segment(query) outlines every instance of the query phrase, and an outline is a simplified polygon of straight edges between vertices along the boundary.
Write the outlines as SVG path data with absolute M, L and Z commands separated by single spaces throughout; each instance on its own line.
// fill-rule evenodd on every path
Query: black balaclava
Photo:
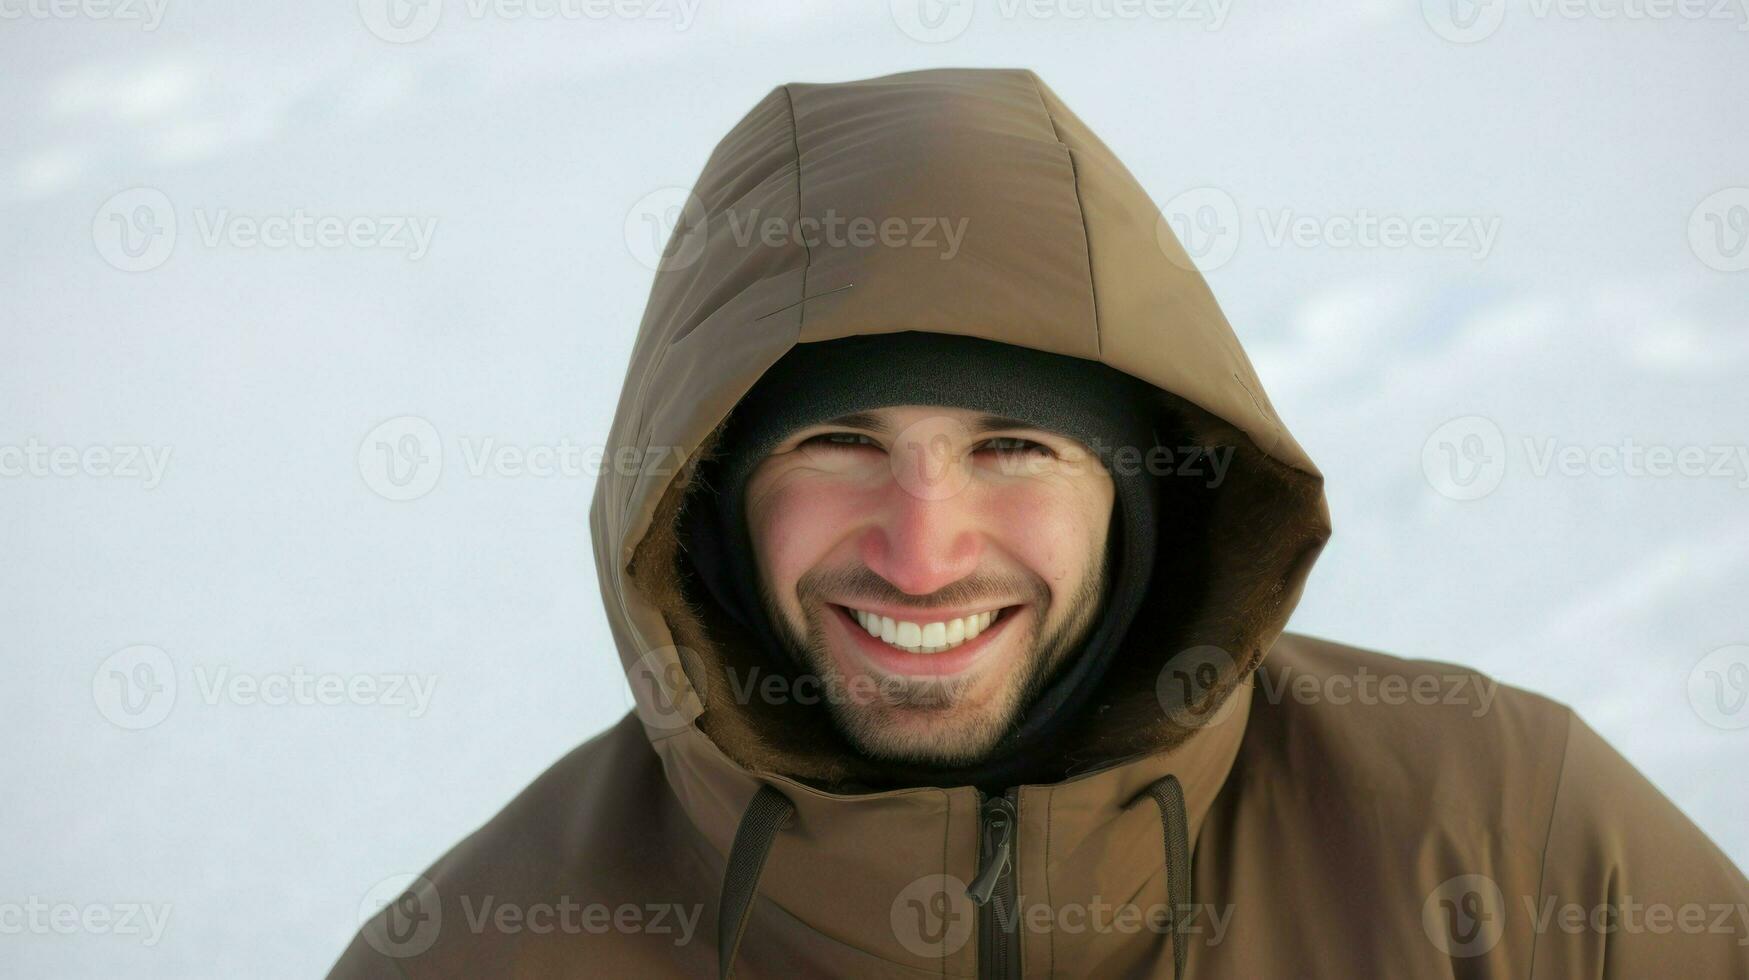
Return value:
M 798 344 L 775 363 L 736 406 L 684 510 L 681 536 L 696 572 L 716 602 L 785 666 L 798 668 L 760 599 L 757 568 L 744 509 L 744 490 L 753 470 L 784 438 L 802 428 L 850 413 L 899 405 L 922 405 L 969 409 L 1011 418 L 1076 439 L 1099 457 L 1114 479 L 1115 499 L 1106 558 L 1106 588 L 1102 612 L 1082 643 L 983 762 L 963 769 L 934 771 L 937 776 L 988 787 L 1060 778 L 1061 774 L 1039 773 L 1027 753 L 1083 709 L 1111 663 L 1146 593 L 1154 564 L 1159 488 L 1142 461 L 1159 440 L 1154 426 L 1160 405 L 1155 388 L 1097 361 L 966 336 L 906 331 Z

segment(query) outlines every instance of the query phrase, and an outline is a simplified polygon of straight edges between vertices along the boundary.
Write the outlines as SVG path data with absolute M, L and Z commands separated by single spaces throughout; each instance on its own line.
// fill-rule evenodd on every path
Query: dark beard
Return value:
M 880 716 L 857 708 L 874 703 L 886 709 L 939 713 L 945 717 L 964 704 L 964 691 L 976 678 L 882 678 L 877 691 L 860 698 L 837 696 L 826 699 L 835 726 L 862 753 L 873 758 L 920 765 L 967 765 L 976 763 L 1016 725 L 1091 632 L 1101 613 L 1109 570 L 1105 561 L 1095 561 L 1079 587 L 1067 598 L 1069 614 L 1046 638 L 1039 635 L 1046 612 L 1052 610 L 1049 586 L 1039 577 L 1004 581 L 975 575 L 958 581 L 926 597 L 907 595 L 865 567 L 810 572 L 798 579 L 796 593 L 808 625 L 806 637 L 797 634 L 762 579 L 758 585 L 764 609 L 787 653 L 828 691 L 847 689 L 827 646 L 823 616 L 832 615 L 823 596 L 852 596 L 891 606 L 913 608 L 926 615 L 929 609 L 975 607 L 991 596 L 1022 596 L 1034 615 L 1020 644 L 1019 683 L 1008 682 L 1008 698 L 997 715 L 965 733 L 968 744 L 921 751 L 896 748 L 884 743 Z

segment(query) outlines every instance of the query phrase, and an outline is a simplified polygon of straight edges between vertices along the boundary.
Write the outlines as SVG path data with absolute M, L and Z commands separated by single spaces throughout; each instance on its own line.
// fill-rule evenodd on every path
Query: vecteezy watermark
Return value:
M 671 476 L 683 474 L 695 461 L 683 446 L 621 446 L 610 454 L 603 445 L 578 443 L 566 437 L 548 443 L 511 443 L 492 436 L 463 435 L 457 439 L 463 472 L 471 478 L 536 479 L 592 479 L 609 470 L 621 476 Z M 381 422 L 368 433 L 357 448 L 357 465 L 365 486 L 386 499 L 404 502 L 425 496 L 435 488 L 445 469 L 446 450 L 439 432 L 431 422 L 419 416 L 401 416 Z
M 1234 0 L 996 0 L 989 4 L 995 16 L 1004 21 L 1147 22 L 1194 24 L 1206 31 L 1217 31 L 1226 24 Z M 890 0 L 889 11 L 896 26 L 907 36 L 923 43 L 942 43 L 960 37 L 973 22 L 977 0 Z
M 1479 499 L 1493 492 L 1503 480 L 1506 467 L 1505 436 L 1492 420 L 1482 416 L 1466 416 L 1448 420 L 1432 432 L 1422 444 L 1422 471 L 1431 486 L 1442 495 L 1459 500 Z
M 0 20 L 68 21 L 73 20 L 138 22 L 142 31 L 155 31 L 162 22 L 169 0 L 0 0 Z
M 1559 933 L 1572 935 L 1669 934 L 1739 936 L 1737 945 L 1749 945 L 1749 904 L 1643 901 L 1629 893 L 1600 901 L 1564 899 L 1558 894 L 1520 894 L 1510 903 L 1496 881 L 1486 874 L 1472 873 L 1448 878 L 1429 892 L 1421 908 L 1424 931 L 1430 942 L 1445 955 L 1464 959 L 1486 954 L 1498 944 L 1513 914 L 1521 909 L 1532 935 Z
M 443 446 L 437 431 L 428 420 L 415 416 L 401 416 L 381 422 L 365 436 L 357 451 L 357 464 L 361 477 L 368 488 L 388 500 L 407 501 L 420 498 L 435 488 L 441 476 L 443 467 Z
M 1472 213 L 1399 213 L 1363 208 L 1348 212 L 1307 214 L 1290 207 L 1277 208 L 1259 207 L 1251 211 L 1264 247 L 1348 250 L 1414 250 L 1455 253 L 1481 262 L 1488 258 L 1497 244 L 1502 222 L 1501 216 Z M 1245 211 L 1231 194 L 1220 187 L 1204 186 L 1176 194 L 1161 207 L 1156 226 L 1156 241 L 1167 258 L 1184 268 L 1212 272 L 1235 257 L 1245 237 Z
M 70 478 L 79 477 L 139 480 L 143 489 L 153 490 L 161 483 L 171 458 L 172 447 L 128 444 L 82 446 L 49 444 L 32 437 L 22 444 L 0 444 L 0 479 L 37 478 Z
M 626 668 L 628 706 L 637 712 L 641 720 L 652 729 L 664 732 L 686 727 L 713 699 L 703 658 L 689 647 L 668 645 L 648 650 Z
M 452 894 L 462 914 L 461 924 L 474 936 L 488 934 L 572 935 L 637 934 L 671 937 L 673 946 L 687 945 L 696 937 L 703 910 L 702 903 L 647 903 L 587 901 L 565 893 L 534 900 L 508 901 L 494 894 Z M 388 876 L 368 890 L 358 906 L 359 923 L 366 942 L 383 955 L 395 958 L 415 957 L 429 949 L 440 937 L 445 924 L 443 900 L 435 884 L 423 876 L 406 873 Z
M 1422 919 L 1424 933 L 1437 950 L 1448 956 L 1467 958 L 1485 954 L 1496 945 L 1504 932 L 1506 923 L 1506 901 L 1497 884 L 1485 874 L 1464 874 L 1447 879 L 1433 889 L 1423 902 Z
M 161 940 L 169 924 L 172 908 L 169 903 L 51 901 L 32 895 L 21 901 L 0 901 L 0 935 L 111 935 L 137 938 L 143 947 L 156 947 Z
M 969 218 L 942 216 L 894 216 L 842 215 L 832 208 L 817 216 L 762 215 L 757 207 L 744 210 L 729 209 L 726 218 L 731 237 L 739 247 L 746 248 L 756 239 L 764 246 L 774 248 L 792 244 L 810 249 L 867 248 L 879 247 L 935 250 L 939 260 L 951 260 L 957 255 L 965 239 Z
M 129 730 L 141 730 L 154 727 L 168 717 L 177 699 L 177 671 L 167 652 L 153 645 L 137 644 L 116 651 L 102 661 L 94 673 L 92 681 L 93 702 L 102 716 L 118 727 Z
M 628 253 L 643 267 L 656 272 L 689 268 L 702 256 L 708 239 L 707 215 L 701 199 L 686 187 L 666 186 L 645 194 L 628 209 L 623 222 L 623 234 Z
M 975 0 L 889 0 L 889 12 L 896 26 L 908 37 L 924 43 L 943 43 L 961 36 L 973 21 L 976 5 Z
M 933 414 L 909 423 L 885 446 L 888 464 L 896 482 L 910 495 L 925 500 L 947 500 L 967 488 L 981 466 L 1004 477 L 1045 476 L 1055 478 L 1079 476 L 1085 472 L 1103 472 L 1113 477 L 1143 475 L 1194 480 L 1212 490 L 1223 485 L 1238 447 L 1231 445 L 1112 444 L 1095 437 L 1089 442 L 1073 441 L 1073 446 L 1057 451 L 1019 435 L 985 437 L 971 433 L 964 419 Z M 1010 444 L 1001 450 L 993 447 L 998 440 Z
M 1176 910 L 1170 903 L 1141 903 L 1134 901 L 1109 901 L 1097 893 L 1084 902 L 1041 902 L 1020 894 L 1012 906 L 992 909 L 1003 931 L 1024 931 L 1036 934 L 1062 933 L 1067 935 L 1102 934 L 1178 933 L 1210 947 L 1222 943 L 1237 906 L 1191 903 Z M 967 884 L 954 875 L 932 874 L 914 879 L 897 893 L 889 908 L 889 925 L 901 946 L 918 957 L 936 959 L 956 953 L 970 939 L 978 913 L 967 892 Z
M 1643 444 L 1628 436 L 1618 443 L 1568 444 L 1553 436 L 1537 437 L 1527 435 L 1518 440 L 1524 471 L 1534 478 L 1728 479 L 1739 489 L 1749 489 L 1749 445 L 1716 444 Z M 1434 430 L 1422 443 L 1422 473 L 1437 493 L 1455 500 L 1473 500 L 1489 495 L 1502 483 L 1509 466 L 1509 442 L 1497 423 L 1486 416 L 1472 415 L 1451 419 Z
M 1173 196 L 1162 207 L 1155 227 L 1157 243 L 1169 260 L 1184 269 L 1211 271 L 1227 263 L 1236 254 L 1243 235 L 1239 205 L 1232 195 L 1219 188 L 1206 186 L 1187 190 Z
M 191 667 L 197 694 L 204 705 L 329 707 L 347 705 L 406 710 L 409 718 L 418 719 L 428 713 L 438 680 L 436 674 L 311 672 L 299 664 L 286 671 L 238 671 L 227 665 L 195 664 Z M 109 654 L 98 666 L 92 677 L 93 701 L 100 715 L 120 728 L 137 731 L 153 727 L 164 721 L 176 705 L 179 690 L 178 669 L 169 654 L 160 647 L 139 643 Z
M 372 948 L 385 956 L 396 958 L 416 956 L 428 950 L 438 939 L 442 924 L 442 905 L 434 884 L 425 877 L 409 873 L 400 873 L 386 878 L 371 887 L 361 899 L 357 912 L 361 935 Z
M 1436 214 L 1401 215 L 1360 209 L 1352 213 L 1303 215 L 1288 207 L 1272 212 L 1262 207 L 1256 211 L 1266 246 L 1277 249 L 1289 244 L 1300 248 L 1365 249 L 1448 251 L 1465 254 L 1479 261 L 1487 258 L 1493 249 L 1502 223 L 1499 216 Z
M 820 214 L 765 213 L 758 207 L 726 210 L 720 224 L 737 248 L 871 249 L 876 248 L 932 250 L 940 260 L 951 260 L 959 254 L 967 234 L 970 218 L 945 215 L 852 215 L 829 208 Z M 622 226 L 628 253 L 641 265 L 655 272 L 688 268 L 703 256 L 709 233 L 708 216 L 701 200 L 689 189 L 669 185 L 644 194 L 628 209 Z
M 1351 673 L 1317 674 L 1297 671 L 1290 665 L 1275 671 L 1260 671 L 1257 676 L 1257 695 L 1269 704 L 1280 704 L 1290 700 L 1300 704 L 1395 706 L 1410 704 L 1425 706 L 1462 706 L 1472 717 L 1480 718 L 1489 711 L 1498 693 L 1499 681 L 1485 675 L 1457 667 L 1418 669 L 1405 673 L 1377 673 L 1362 666 Z
M 868 705 L 879 703 L 894 707 L 905 703 L 909 680 L 902 676 L 881 674 L 878 678 L 862 673 L 845 676 L 822 677 L 811 672 L 792 675 L 781 671 L 763 671 L 756 665 L 743 672 L 733 668 L 727 670 L 727 689 L 718 695 L 726 694 L 735 704 Z
M 1690 672 L 1687 685 L 1690 704 L 1699 717 L 1708 724 L 1724 730 L 1737 730 L 1749 728 L 1749 645 L 1731 645 L 1714 650 L 1700 660 Z
M 1531 0 L 1513 15 L 1526 16 L 1533 20 L 1656 22 L 1677 20 L 1696 21 L 1708 20 L 1734 22 L 1739 31 L 1749 30 L 1749 4 L 1742 0 Z M 1431 29 L 1443 39 L 1460 44 L 1472 44 L 1490 37 L 1504 24 L 1507 14 L 1507 0 L 1422 0 L 1423 18 Z
M 193 213 L 202 244 L 211 249 L 223 244 L 239 249 L 340 249 L 400 251 L 411 261 L 419 261 L 428 253 L 437 228 L 438 218 L 407 215 L 319 215 L 298 207 L 287 213 L 235 213 L 226 207 L 211 211 L 197 207 Z
M 1235 691 L 1231 696 L 1215 700 L 1237 669 L 1236 658 L 1217 645 L 1198 645 L 1169 658 L 1156 677 L 1156 699 L 1167 716 L 1182 727 L 1197 728 L 1219 724 L 1227 718 L 1241 696 L 1252 697 L 1274 706 L 1286 703 L 1373 707 L 1407 705 L 1463 707 L 1477 719 L 1489 711 L 1498 693 L 1499 682 L 1491 677 L 1458 667 L 1432 666 L 1403 673 L 1379 673 L 1362 666 L 1351 672 L 1323 674 L 1298 671 L 1291 666 L 1255 672 L 1255 689 Z
M 177 217 L 173 204 L 163 191 L 149 187 L 135 187 L 114 194 L 99 206 L 93 218 L 92 231 L 93 242 L 100 257 L 116 269 L 127 272 L 142 272 L 157 268 L 167 260 L 173 251 L 177 235 Z
M 504 902 L 491 895 L 479 896 L 460 895 L 459 900 L 467 927 L 473 933 L 594 935 L 613 933 L 667 936 L 674 946 L 687 945 L 694 938 L 703 910 L 702 903 L 621 903 L 585 902 L 568 895 L 555 896 L 549 900 L 521 903 Z
M 1234 695 L 1221 696 L 1224 685 L 1232 681 L 1237 665 L 1231 654 L 1218 645 L 1198 645 L 1186 649 L 1169 658 L 1156 677 L 1155 691 L 1157 702 L 1168 718 L 1185 729 L 1211 727 L 1224 722 L 1238 704 Z
M 931 874 L 911 881 L 896 894 L 889 910 L 889 925 L 901 946 L 915 955 L 929 959 L 940 959 L 956 953 L 968 942 L 977 921 L 977 909 L 968 895 L 966 882 L 956 876 L 944 874 Z
M 242 706 L 332 706 L 351 705 L 405 709 L 409 718 L 419 719 L 428 712 L 437 684 L 436 674 L 311 672 L 299 665 L 288 671 L 256 672 L 233 671 L 230 667 L 196 664 L 192 670 L 201 701 L 208 705 L 228 704 Z
M 1715 192 L 1697 204 L 1690 214 L 1687 231 L 1691 251 L 1708 267 L 1721 272 L 1739 272 L 1749 269 L 1749 187 L 1730 187 Z
M 241 250 L 367 250 L 403 253 L 409 261 L 419 261 L 429 253 L 439 220 L 435 217 L 389 214 L 354 215 L 317 214 L 300 207 L 286 212 L 246 213 L 224 208 L 195 207 L 192 214 L 199 244 L 210 249 L 225 247 Z M 114 268 L 128 272 L 143 272 L 157 268 L 170 258 L 178 241 L 179 218 L 168 196 L 156 188 L 140 187 L 116 193 L 98 208 L 92 224 L 93 241 L 100 256 Z
M 440 0 L 358 0 L 359 15 L 369 32 L 381 39 L 396 44 L 414 43 L 430 36 L 441 23 L 447 6 L 469 20 L 598 22 L 609 21 L 668 23 L 677 32 L 688 30 L 694 22 L 702 0 L 464 0 L 460 2 Z

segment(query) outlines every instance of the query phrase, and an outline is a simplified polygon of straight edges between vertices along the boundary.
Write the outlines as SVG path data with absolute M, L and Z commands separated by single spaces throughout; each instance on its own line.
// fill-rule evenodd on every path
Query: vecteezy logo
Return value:
M 647 726 L 658 731 L 672 731 L 687 726 L 699 711 L 691 710 L 694 697 L 701 712 L 708 700 L 708 677 L 700 654 L 685 646 L 663 646 L 648 651 L 635 660 L 627 671 L 628 689 L 634 708 Z
M 419 955 L 436 943 L 441 926 L 441 905 L 435 885 L 423 876 L 406 873 L 390 876 L 371 888 L 360 903 L 358 915 L 362 933 L 368 944 L 385 956 L 400 958 Z
M 1438 950 L 1448 956 L 1464 958 L 1485 954 L 1497 944 L 1505 928 L 1505 900 L 1497 884 L 1486 875 L 1468 874 L 1454 877 L 1443 882 L 1430 893 L 1424 903 L 1422 919 L 1425 934 Z
M 955 436 L 963 431 L 963 425 L 949 416 L 929 416 L 906 427 L 896 437 L 888 461 L 896 481 L 907 493 L 922 500 L 942 500 L 951 498 L 966 487 L 972 476 L 954 451 Z
M 127 272 L 142 272 L 157 268 L 170 257 L 176 241 L 176 215 L 167 194 L 155 188 L 137 187 L 114 194 L 99 207 L 92 223 L 93 241 L 100 256 L 114 268 Z
M 965 882 L 952 875 L 932 874 L 913 881 L 897 894 L 890 907 L 890 924 L 895 937 L 903 948 L 921 958 L 936 959 L 951 955 L 961 949 L 969 939 L 976 917 Z
M 1749 728 L 1749 645 L 1733 645 L 1714 650 L 1696 664 L 1688 677 L 1688 693 L 1692 708 L 1708 725 L 1727 730 Z
M 628 210 L 624 223 L 624 237 L 629 253 L 646 268 L 657 272 L 687 268 L 696 262 L 704 253 L 708 231 L 706 213 L 702 201 L 688 189 L 679 187 L 664 187 L 646 194 Z
M 1227 697 L 1217 706 L 1210 703 L 1223 681 L 1231 676 L 1237 666 L 1234 658 L 1219 646 L 1200 645 L 1185 649 L 1168 660 L 1156 678 L 1156 698 L 1165 714 L 1178 725 L 1188 728 L 1201 728 L 1218 724 L 1227 718 L 1236 705 L 1236 697 Z
M 1423 18 L 1436 34 L 1448 41 L 1460 44 L 1476 43 L 1493 34 L 1502 25 L 1505 15 L 1505 0 L 1422 0 Z
M 393 501 L 410 501 L 426 495 L 436 486 L 443 468 L 443 449 L 437 430 L 428 420 L 416 416 L 402 416 L 381 423 L 368 434 L 360 445 L 357 459 L 359 471 L 366 485 L 380 496 Z
M 1449 420 L 1434 431 L 1425 441 L 1422 448 L 1422 468 L 1428 483 L 1443 496 L 1458 500 L 1474 500 L 1487 495 L 1499 486 L 1506 468 L 1505 440 L 1502 431 L 1492 420 L 1481 416 L 1466 416 Z
M 176 669 L 168 654 L 156 646 L 142 644 L 126 647 L 111 654 L 99 665 L 92 679 L 93 700 L 101 715 L 114 724 L 127 730 L 142 730 L 156 726 L 167 718 L 175 704 L 177 689 Z
M 400 44 L 416 42 L 430 35 L 438 25 L 442 15 L 442 0 L 357 0 L 361 17 L 367 28 L 372 34 L 388 42 Z
M 1718 191 L 1701 201 L 1689 215 L 1688 236 L 1692 251 L 1707 267 L 1724 272 L 1738 272 L 1749 268 L 1749 187 L 1733 187 Z
M 1162 208 L 1156 223 L 1157 245 L 1171 262 L 1190 271 L 1211 271 L 1227 263 L 1235 255 L 1241 240 L 1241 225 L 1238 204 L 1231 195 L 1218 187 L 1201 187 L 1185 191 L 1168 200 Z
M 965 32 L 973 17 L 975 6 L 974 0 L 890 0 L 890 12 L 895 23 L 903 33 L 915 40 L 926 43 L 942 43 L 956 38 Z

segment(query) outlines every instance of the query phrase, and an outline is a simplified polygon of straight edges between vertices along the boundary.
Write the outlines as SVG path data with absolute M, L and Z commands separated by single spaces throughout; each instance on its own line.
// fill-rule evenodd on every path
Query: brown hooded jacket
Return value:
M 1277 416 L 1209 289 L 1143 189 L 1103 143 L 1029 70 L 941 70 L 773 89 L 715 148 L 676 230 L 639 331 L 593 501 L 590 520 L 603 599 L 638 710 L 564 758 L 368 922 L 332 972 L 334 977 L 740 976 L 1749 977 L 1749 882 L 1684 816 L 1566 707 L 1453 665 L 1399 659 L 1282 631 L 1331 528 L 1320 473 Z M 1164 515 L 1155 582 L 1120 659 L 1056 750 L 1066 778 L 989 797 L 969 785 L 868 790 L 881 773 L 834 732 L 815 690 L 779 675 L 683 577 L 676 517 L 700 460 L 734 404 L 791 345 L 906 329 L 970 335 L 1099 361 L 1154 385 L 1178 445 L 1166 460 L 1179 505 Z

